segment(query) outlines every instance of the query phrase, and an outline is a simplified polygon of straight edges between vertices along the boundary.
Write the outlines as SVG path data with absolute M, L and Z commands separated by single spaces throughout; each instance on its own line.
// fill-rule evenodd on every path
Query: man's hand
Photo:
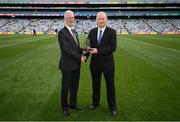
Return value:
M 85 56 L 81 56 L 81 62 L 83 63 L 87 61 L 87 57 Z
M 84 55 L 88 53 L 88 50 L 84 50 L 82 51 L 83 55 Z
M 91 48 L 91 50 L 89 52 L 92 54 L 97 54 L 97 48 Z

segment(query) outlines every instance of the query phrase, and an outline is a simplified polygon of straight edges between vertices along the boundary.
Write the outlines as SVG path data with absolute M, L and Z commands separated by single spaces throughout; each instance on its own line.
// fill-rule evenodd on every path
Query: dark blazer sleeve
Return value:
M 110 34 L 110 38 L 107 39 L 110 39 L 109 43 L 110 41 L 109 45 L 103 46 L 104 47 L 99 47 L 97 53 L 98 51 L 97 55 L 102 55 L 112 53 L 116 50 L 117 40 L 116 31 L 114 29 L 110 29 L 108 33 L 105 34 Z
M 81 54 L 79 53 L 76 52 L 78 51 L 74 51 L 73 48 L 69 48 L 72 46 L 69 46 L 69 44 L 67 40 L 66 42 L 67 38 L 65 35 L 66 35 L 64 31 L 63 33 L 62 29 L 60 32 L 59 30 L 58 36 L 58 40 L 61 50 L 74 58 L 79 61 L 81 60 Z

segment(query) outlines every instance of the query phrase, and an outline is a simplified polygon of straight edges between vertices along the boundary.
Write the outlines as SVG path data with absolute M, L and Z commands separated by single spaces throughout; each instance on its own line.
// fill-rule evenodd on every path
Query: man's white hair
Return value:
M 64 12 L 64 18 L 66 18 L 68 13 L 73 13 L 74 15 L 73 11 L 69 10 L 68 10 Z
M 104 15 L 104 16 L 107 20 L 107 16 L 105 12 L 101 11 L 97 13 L 96 20 L 101 14 Z

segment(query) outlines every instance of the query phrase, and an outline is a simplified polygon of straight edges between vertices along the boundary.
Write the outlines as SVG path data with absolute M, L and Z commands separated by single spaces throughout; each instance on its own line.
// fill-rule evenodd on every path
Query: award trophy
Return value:
M 86 53 L 90 51 L 92 51 L 91 44 L 90 43 L 90 39 L 88 37 L 86 40 L 86 48 L 85 46 L 84 50 Z
M 81 52 L 83 52 L 83 56 L 86 57 L 85 63 L 86 61 L 87 63 L 87 54 L 90 55 L 87 53 L 90 53 L 88 52 L 92 50 L 90 42 L 90 39 L 88 38 L 86 38 L 86 47 L 82 49 L 84 50 Z

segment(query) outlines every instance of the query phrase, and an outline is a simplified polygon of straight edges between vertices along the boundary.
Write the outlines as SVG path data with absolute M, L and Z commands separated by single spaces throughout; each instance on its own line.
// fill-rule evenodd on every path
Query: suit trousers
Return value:
M 61 94 L 61 104 L 62 110 L 66 110 L 69 109 L 69 106 L 76 106 L 77 104 L 77 93 L 79 84 L 80 70 L 81 69 L 76 69 L 78 70 L 61 70 L 62 74 L 62 79 Z M 70 91 L 69 99 L 69 103 L 68 100 L 68 95 Z
M 93 102 L 93 105 L 97 106 L 97 104 L 98 106 L 100 102 L 100 98 L 101 78 L 103 72 L 105 78 L 106 84 L 107 99 L 110 111 L 111 110 L 116 110 L 116 106 L 115 93 L 114 76 L 114 70 L 111 70 L 103 71 L 99 68 L 95 68 L 97 69 L 91 69 L 92 82 L 93 92 L 92 98 Z

